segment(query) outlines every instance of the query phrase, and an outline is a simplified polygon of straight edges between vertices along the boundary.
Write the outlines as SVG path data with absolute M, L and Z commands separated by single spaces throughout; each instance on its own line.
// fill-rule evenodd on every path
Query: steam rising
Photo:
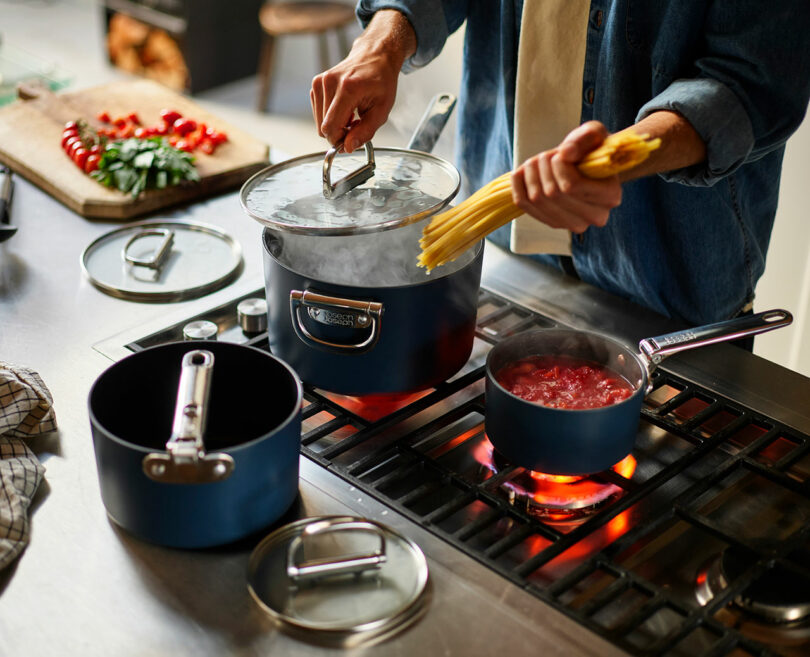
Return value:
M 268 243 L 272 255 L 284 266 L 305 277 L 329 283 L 362 287 L 390 287 L 414 284 L 447 275 L 465 266 L 475 257 L 476 249 L 470 249 L 454 262 L 436 269 L 430 274 L 416 264 L 420 248 L 418 242 L 427 220 L 384 232 L 348 236 L 322 237 L 272 232 Z

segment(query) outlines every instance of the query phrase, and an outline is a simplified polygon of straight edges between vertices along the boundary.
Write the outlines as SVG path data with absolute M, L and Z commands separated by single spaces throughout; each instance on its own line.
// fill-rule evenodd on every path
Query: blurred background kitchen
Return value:
M 286 33 L 273 39 L 272 58 L 267 58 L 267 36 L 259 20 L 264 0 L 7 0 L 0 0 L 0 105 L 14 101 L 16 82 L 27 77 L 39 78 L 55 89 L 75 90 L 133 76 L 147 76 L 193 96 L 199 105 L 270 145 L 275 159 L 325 150 L 326 144 L 315 132 L 309 105 L 309 84 L 324 62 L 335 63 L 360 30 L 353 19 L 343 23 L 338 6 L 329 22 L 343 25 L 318 35 L 326 10 L 298 17 L 282 16 Z M 794 313 L 794 326 L 756 338 L 755 353 L 810 377 L 810 224 L 806 217 L 806 191 L 810 154 L 810 121 L 806 121 L 788 143 L 781 185 L 780 202 L 765 274 L 758 284 L 755 310 L 781 306 Z M 430 98 L 440 91 L 458 92 L 463 34 L 455 34 L 439 59 L 426 69 L 401 78 L 398 99 L 389 121 L 374 141 L 382 146 L 404 146 Z M 452 159 L 455 124 L 452 118 L 433 152 Z M 265 27 L 279 29 L 279 16 L 264 14 Z

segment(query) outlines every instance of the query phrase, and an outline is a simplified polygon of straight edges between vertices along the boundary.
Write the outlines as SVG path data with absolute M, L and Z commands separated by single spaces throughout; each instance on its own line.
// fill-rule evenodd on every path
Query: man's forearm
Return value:
M 641 134 L 649 134 L 650 138 L 661 138 L 661 146 L 650 154 L 647 160 L 636 167 L 620 175 L 622 182 L 646 176 L 682 168 L 703 162 L 706 158 L 706 145 L 688 121 L 677 112 L 667 111 L 657 111 L 647 116 L 631 128 Z

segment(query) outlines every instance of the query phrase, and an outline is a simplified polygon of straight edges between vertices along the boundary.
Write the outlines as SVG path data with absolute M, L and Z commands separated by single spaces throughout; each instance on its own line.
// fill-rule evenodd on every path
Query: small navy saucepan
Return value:
M 292 504 L 298 493 L 299 456 L 303 391 L 298 375 L 283 361 L 256 348 L 226 343 L 185 341 L 157 346 L 135 353 L 112 365 L 97 378 L 89 393 L 89 413 L 102 499 L 109 516 L 120 527 L 147 541 L 171 547 L 200 548 L 229 543 L 263 529 L 279 519 Z
M 770 311 L 642 340 L 637 353 L 611 338 L 592 332 L 570 329 L 541 329 L 515 335 L 505 339 L 493 347 L 487 357 L 485 389 L 485 428 L 487 436 L 497 451 L 512 463 L 535 471 L 560 475 L 586 475 L 609 469 L 629 454 L 635 442 L 642 403 L 651 388 L 651 373 L 665 357 L 680 351 L 757 334 L 785 326 L 792 322 L 792 315 L 783 309 Z M 614 371 L 632 385 L 633 392 L 628 398 L 608 406 L 588 409 L 553 408 L 523 399 L 509 391 L 497 381 L 498 374 L 506 365 L 531 356 L 563 357 L 593 362 Z

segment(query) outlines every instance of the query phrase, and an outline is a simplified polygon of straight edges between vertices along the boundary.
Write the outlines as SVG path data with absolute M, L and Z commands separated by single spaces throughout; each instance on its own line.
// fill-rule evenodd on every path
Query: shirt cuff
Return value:
M 706 144 L 707 159 L 699 164 L 660 174 L 665 180 L 695 186 L 710 186 L 740 166 L 752 150 L 754 143 L 753 128 L 749 117 L 736 95 L 724 83 L 708 78 L 698 78 L 687 80 L 676 80 L 660 94 L 649 101 L 639 110 L 636 122 L 656 111 L 665 110 L 675 111 L 686 118 Z
M 382 9 L 394 9 L 404 14 L 411 24 L 415 32 L 417 41 L 417 51 L 403 63 L 402 71 L 407 73 L 424 66 L 439 55 L 449 35 L 445 16 L 441 2 L 433 0 L 360 0 L 357 5 L 356 14 L 361 24 L 365 28 L 370 21 L 374 13 Z

